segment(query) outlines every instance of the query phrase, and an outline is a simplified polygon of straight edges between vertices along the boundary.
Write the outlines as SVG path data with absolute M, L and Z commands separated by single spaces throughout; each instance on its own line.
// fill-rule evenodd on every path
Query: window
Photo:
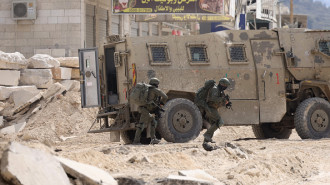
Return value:
M 329 56 L 330 56 L 330 41 L 322 40 L 320 41 L 319 42 L 319 51 Z
M 230 44 L 229 46 L 228 44 L 228 49 L 229 63 L 234 64 L 242 64 L 247 63 L 247 61 L 245 49 L 245 45 L 243 44 Z
M 207 48 L 205 44 L 187 44 L 187 48 L 188 58 L 191 65 L 198 65 L 209 64 L 209 61 L 206 48 Z
M 171 64 L 169 56 L 168 47 L 166 43 L 148 43 L 147 45 L 149 52 L 149 58 L 151 65 L 169 65 Z

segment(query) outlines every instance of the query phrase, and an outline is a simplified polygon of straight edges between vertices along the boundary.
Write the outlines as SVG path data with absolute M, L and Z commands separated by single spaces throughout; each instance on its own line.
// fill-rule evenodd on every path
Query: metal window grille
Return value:
M 206 62 L 208 61 L 207 52 L 206 54 L 206 49 L 205 47 L 197 46 L 192 46 L 188 49 L 190 49 L 190 52 L 191 62 Z
M 320 52 L 321 52 L 329 56 L 330 56 L 330 41 L 320 41 L 319 44 L 319 48 Z
M 152 58 L 152 63 L 167 63 L 169 62 L 168 58 L 167 47 L 164 45 L 150 45 L 151 52 Z
M 229 47 L 229 51 L 231 62 L 245 62 L 247 61 L 246 58 L 245 50 L 244 45 L 239 45 L 241 46 L 231 46 Z

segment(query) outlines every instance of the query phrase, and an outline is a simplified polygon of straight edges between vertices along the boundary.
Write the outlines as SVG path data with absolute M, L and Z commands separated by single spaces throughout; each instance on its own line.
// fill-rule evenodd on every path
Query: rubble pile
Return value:
M 32 115 L 47 106 L 47 104 L 55 97 L 70 91 L 74 91 L 76 92 L 80 90 L 79 75 L 79 64 L 78 57 L 70 57 L 54 58 L 48 55 L 42 54 L 37 54 L 28 59 L 27 59 L 20 53 L 5 53 L 0 50 L 0 128 L 5 128 L 0 131 L 3 134 L 8 134 L 14 132 L 18 132 L 23 129 Z

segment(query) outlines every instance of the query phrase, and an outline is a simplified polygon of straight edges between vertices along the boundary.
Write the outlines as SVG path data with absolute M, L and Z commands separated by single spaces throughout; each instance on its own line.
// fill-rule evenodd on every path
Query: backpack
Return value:
M 204 87 L 203 87 L 199 89 L 198 90 L 196 93 L 196 100 L 199 101 L 197 100 L 202 100 L 206 101 L 207 96 L 209 92 L 209 90 L 217 83 L 213 80 L 209 80 L 205 82 Z
M 149 103 L 148 99 L 149 87 L 151 87 L 151 85 L 144 83 L 137 83 L 135 87 L 132 90 L 130 94 L 130 98 L 131 102 L 138 105 L 138 106 L 142 106 L 147 104 Z

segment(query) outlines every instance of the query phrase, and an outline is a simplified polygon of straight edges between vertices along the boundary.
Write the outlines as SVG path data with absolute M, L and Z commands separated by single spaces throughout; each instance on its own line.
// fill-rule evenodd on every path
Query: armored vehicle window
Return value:
M 244 44 L 237 44 L 233 45 L 229 45 L 228 48 L 229 62 L 232 63 L 246 63 L 247 61 L 246 55 L 245 48 Z
M 330 56 L 330 48 L 329 50 L 330 46 L 330 41 L 326 41 L 324 39 L 323 41 L 319 41 L 319 51 L 329 56 Z
M 208 61 L 209 61 L 208 58 L 206 47 L 206 45 L 202 44 L 187 44 L 187 48 L 188 58 L 191 65 L 198 65 L 209 64 Z
M 156 43 L 150 43 L 148 44 L 147 44 L 149 52 L 149 58 L 151 62 L 151 65 L 170 65 L 170 62 L 168 48 L 166 43 L 160 43 L 162 44 Z

